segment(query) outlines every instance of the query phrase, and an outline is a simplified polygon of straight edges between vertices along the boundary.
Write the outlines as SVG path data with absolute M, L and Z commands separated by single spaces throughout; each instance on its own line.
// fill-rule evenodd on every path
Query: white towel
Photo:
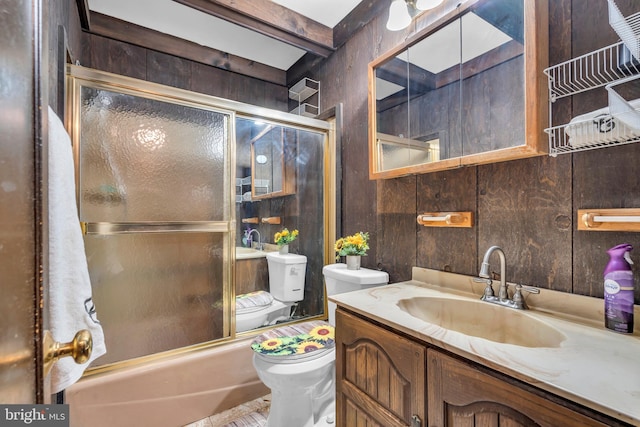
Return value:
M 565 132 L 569 138 L 569 145 L 574 148 L 585 147 L 605 143 L 628 140 L 640 136 L 640 113 L 634 109 L 640 108 L 640 99 L 625 103 L 626 109 L 607 107 L 575 117 L 565 128 Z
M 49 107 L 48 170 L 49 199 L 48 203 L 49 219 L 49 322 L 52 335 L 55 340 L 61 342 L 69 342 L 79 330 L 86 329 L 91 332 L 93 340 L 93 350 L 89 361 L 81 365 L 76 363 L 69 357 L 62 358 L 53 365 L 51 378 L 53 393 L 61 391 L 77 381 L 91 362 L 98 357 L 106 353 L 103 330 L 96 316 L 95 308 L 92 301 L 92 293 L 84 244 L 77 209 L 73 160 L 71 140 L 58 116 Z

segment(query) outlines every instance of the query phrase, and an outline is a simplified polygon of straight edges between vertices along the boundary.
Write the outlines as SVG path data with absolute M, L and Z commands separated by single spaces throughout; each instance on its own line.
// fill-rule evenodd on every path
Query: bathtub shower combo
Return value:
M 108 353 L 94 362 L 86 377 L 66 391 L 75 424 L 102 419 L 105 425 L 139 425 L 141 415 L 182 425 L 268 393 L 252 366 L 250 339 L 236 336 L 234 273 L 235 248 L 242 245 L 242 217 L 281 217 L 283 226 L 300 230 L 299 252 L 304 254 L 306 277 L 299 287 L 303 292 L 294 299 L 300 313 L 310 318 L 323 316 L 325 303 L 321 267 L 327 262 L 327 191 L 330 181 L 325 170 L 333 131 L 331 123 L 70 65 L 67 79 L 70 132 L 74 146 L 79 214 L 85 236 L 85 247 L 98 317 L 104 330 Z M 259 159 L 286 154 L 296 178 L 295 191 L 262 199 L 237 198 L 236 176 L 247 177 L 252 171 L 254 149 L 251 144 L 267 125 L 273 129 L 282 128 L 282 137 Z M 261 224 L 264 236 L 271 236 L 281 225 Z M 268 284 L 256 283 L 256 291 L 267 290 Z

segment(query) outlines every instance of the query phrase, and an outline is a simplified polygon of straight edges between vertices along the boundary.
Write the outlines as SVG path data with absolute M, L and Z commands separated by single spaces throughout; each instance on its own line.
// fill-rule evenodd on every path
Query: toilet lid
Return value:
M 265 332 L 255 339 L 252 343 L 251 347 L 257 353 L 261 355 L 278 357 L 309 356 L 313 353 L 322 353 L 335 347 L 335 332 L 333 326 L 326 322 L 322 321 L 311 321 L 302 323 L 276 328 Z
M 273 303 L 274 299 L 272 295 L 265 291 L 257 291 L 253 292 L 242 294 L 236 296 L 236 314 L 248 313 L 261 310 L 269 306 Z

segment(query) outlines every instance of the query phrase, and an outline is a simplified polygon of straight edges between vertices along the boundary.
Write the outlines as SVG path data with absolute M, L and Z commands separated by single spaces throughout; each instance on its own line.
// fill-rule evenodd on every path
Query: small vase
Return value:
M 361 256 L 359 255 L 347 255 L 346 257 L 347 269 L 350 270 L 358 270 L 360 269 L 361 261 Z
M 279 246 L 279 254 L 288 254 L 289 252 L 289 245 L 286 244 L 284 245 Z

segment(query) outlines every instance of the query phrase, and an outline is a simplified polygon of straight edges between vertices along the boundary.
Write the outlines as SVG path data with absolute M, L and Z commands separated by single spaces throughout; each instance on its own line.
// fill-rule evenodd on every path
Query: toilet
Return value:
M 259 377 L 265 385 L 271 389 L 272 397 L 267 427 L 295 426 L 300 427 L 326 427 L 335 425 L 335 349 L 334 328 L 336 304 L 329 303 L 329 322 L 316 320 L 285 326 L 267 331 L 255 339 L 251 345 L 254 352 L 253 363 Z M 388 273 L 362 268 L 358 270 L 347 270 L 346 264 L 331 264 L 323 268 L 327 292 L 327 296 L 355 290 L 388 284 Z
M 304 298 L 304 290 L 307 260 L 306 256 L 294 254 L 282 254 L 275 252 L 271 252 L 266 255 L 269 274 L 269 292 L 259 291 L 243 294 L 236 296 L 236 333 L 243 332 L 269 325 L 273 325 L 280 321 L 287 321 L 291 315 L 291 308 Z

